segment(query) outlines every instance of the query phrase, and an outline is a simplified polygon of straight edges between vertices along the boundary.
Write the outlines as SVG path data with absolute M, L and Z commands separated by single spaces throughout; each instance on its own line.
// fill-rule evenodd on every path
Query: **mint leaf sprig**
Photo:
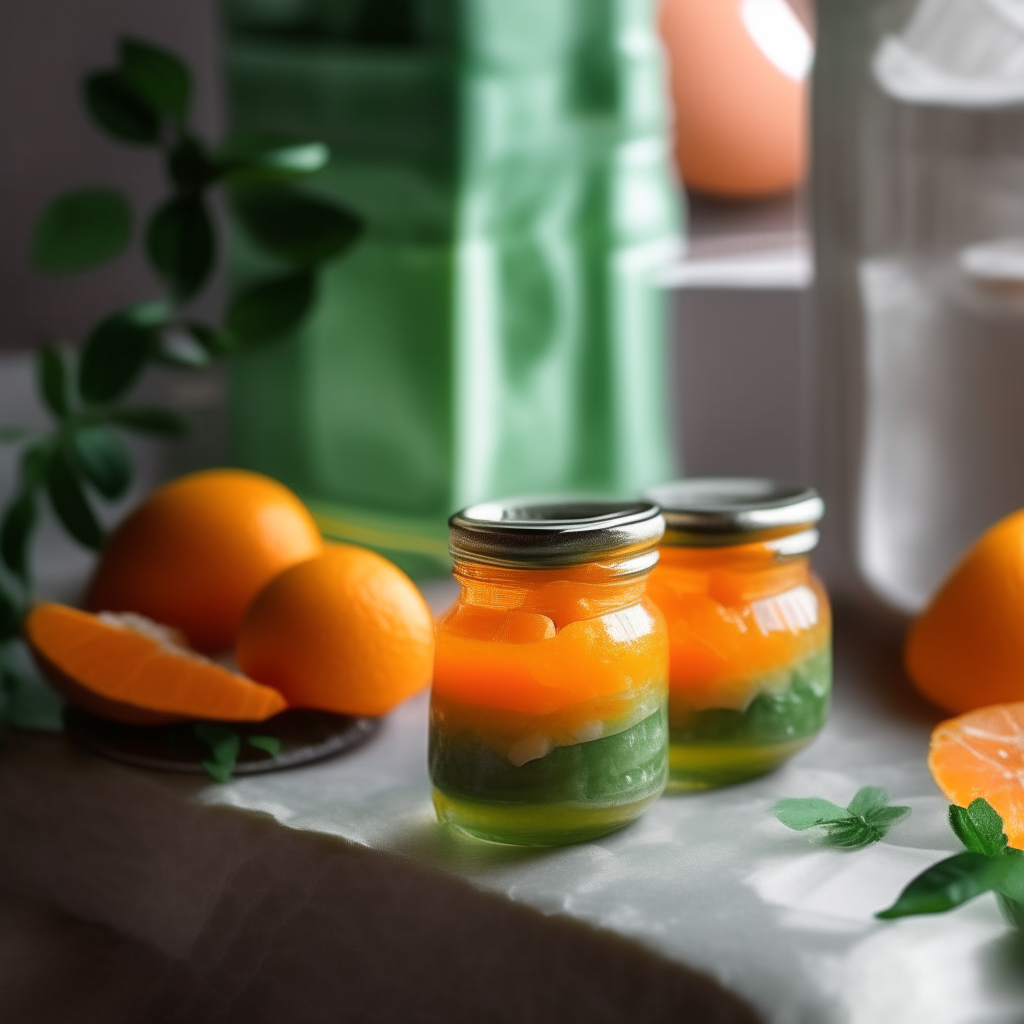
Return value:
M 202 761 L 203 768 L 211 778 L 220 783 L 226 783 L 231 779 L 241 750 L 242 738 L 237 731 L 221 724 L 206 722 L 200 722 L 193 725 L 193 735 L 209 748 L 209 756 Z M 254 734 L 245 738 L 248 745 L 264 752 L 272 758 L 277 756 L 282 748 L 282 742 L 278 737 Z
M 773 806 L 772 812 L 782 824 L 799 832 L 820 827 L 822 841 L 827 845 L 849 850 L 861 849 L 884 838 L 892 826 L 909 815 L 912 809 L 905 806 L 889 806 L 889 794 L 884 788 L 867 786 L 860 789 L 846 808 L 819 797 L 782 799 Z
M 879 919 L 892 919 L 905 916 L 940 913 L 953 909 L 986 892 L 994 891 L 1001 912 L 1007 923 L 1016 928 L 1024 928 L 1024 852 L 1009 846 L 1001 817 L 987 801 L 979 797 L 966 808 L 953 805 L 949 806 L 949 824 L 967 850 L 945 859 L 926 870 L 910 882 L 892 906 L 876 915 Z

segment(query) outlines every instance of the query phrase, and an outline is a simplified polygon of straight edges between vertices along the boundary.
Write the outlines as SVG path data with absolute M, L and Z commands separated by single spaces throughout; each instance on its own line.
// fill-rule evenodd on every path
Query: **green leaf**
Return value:
M 778 801 L 771 810 L 781 822 L 791 828 L 801 831 L 820 826 L 828 845 L 847 850 L 859 849 L 883 839 L 892 825 L 910 814 L 910 808 L 902 806 L 887 807 L 889 796 L 885 789 L 878 787 L 862 787 L 845 809 L 822 798 L 789 799 Z
M 207 367 L 212 361 L 213 357 L 206 347 L 188 330 L 182 325 L 177 324 L 159 334 L 157 346 L 157 358 L 162 362 L 175 366 L 193 369 Z
M 12 639 L 19 635 L 21 618 L 17 604 L 0 585 L 0 644 Z
M 266 752 L 272 757 L 276 757 L 280 753 L 282 746 L 282 742 L 279 738 L 268 735 L 252 735 L 247 738 L 248 745 Z
M 240 749 L 241 741 L 239 734 L 230 728 L 212 723 L 201 722 L 194 725 L 193 730 L 195 736 L 209 747 L 212 756 L 202 762 L 204 768 L 215 781 L 224 783 L 229 780 L 234 769 Z
M 851 818 L 851 812 L 823 798 L 812 797 L 784 799 L 779 801 L 772 807 L 772 812 L 785 826 L 798 831 L 803 831 L 822 824 L 836 822 Z
M 212 358 L 219 358 L 230 353 L 237 347 L 237 341 L 233 334 L 229 331 L 198 322 L 190 321 L 183 325 L 197 342 L 205 348 Z
M 193 137 L 185 135 L 174 147 L 169 154 L 168 163 L 171 178 L 180 192 L 196 192 L 215 180 L 220 170 L 210 157 L 202 143 Z
M 53 509 L 68 533 L 84 546 L 97 550 L 103 546 L 104 534 L 87 500 L 74 467 L 66 454 L 61 450 L 56 450 L 50 458 L 46 481 L 47 489 Z
M 133 38 L 122 38 L 120 46 L 121 73 L 136 93 L 146 101 L 152 109 L 172 118 L 180 124 L 184 122 L 187 116 L 191 93 L 191 77 L 187 67 L 178 57 L 149 43 Z
M 1007 924 L 1019 930 L 1024 930 L 1024 903 L 1006 896 L 1003 892 L 996 891 L 996 899 L 1000 912 Z
M 887 919 L 911 915 L 939 913 L 952 909 L 984 893 L 995 889 L 1011 870 L 1007 867 L 1011 862 L 1009 858 L 987 856 L 980 853 L 967 851 L 946 859 L 928 869 L 912 881 L 903 891 L 893 906 L 877 914 L 878 918 Z
M 196 196 L 175 196 L 158 208 L 149 222 L 146 239 L 147 251 L 154 266 L 178 301 L 184 301 L 193 296 L 206 282 L 213 266 L 215 251 L 215 238 L 212 223 L 201 199 Z
M 330 160 L 330 148 L 322 142 L 285 140 L 279 137 L 251 136 L 232 141 L 222 148 L 218 156 L 218 162 L 227 180 L 232 184 L 257 184 L 289 181 L 312 174 L 324 168 Z
M 61 420 L 66 416 L 69 410 L 67 388 L 67 378 L 65 366 L 61 354 L 48 346 L 37 350 L 36 355 L 36 363 L 38 388 L 46 404 L 55 417 Z
M 160 122 L 158 114 L 145 98 L 120 71 L 109 71 L 90 74 L 84 81 L 84 97 L 87 108 L 95 123 L 108 133 L 121 141 L 138 144 L 156 144 L 160 137 Z
M 889 801 L 889 794 L 884 788 L 867 786 L 860 789 L 848 805 L 848 809 L 852 814 L 862 817 L 887 806 Z
M 107 427 L 100 425 L 79 427 L 71 433 L 71 444 L 77 464 L 86 478 L 107 499 L 118 499 L 128 490 L 133 474 L 131 459 L 126 445 L 118 435 Z
M 34 670 L 23 643 L 8 643 L 5 649 L 0 648 L 0 687 L 6 690 L 7 701 L 3 711 L 3 718 L 10 724 L 20 729 L 43 732 L 58 733 L 63 730 L 62 715 L 64 703 L 54 690 Z
M 868 824 L 861 817 L 854 817 L 845 821 L 833 823 L 824 823 L 827 844 L 845 850 L 855 850 L 863 848 L 884 838 L 887 830 L 881 827 Z
M 998 894 L 1015 903 L 1024 904 L 1024 857 L 1018 856 L 1007 850 L 998 857 L 1003 863 L 1003 874 L 998 880 L 994 887 Z
M 114 400 L 126 391 L 136 380 L 152 353 L 155 330 L 167 321 L 167 309 L 162 303 L 144 303 L 132 306 L 108 316 L 95 327 L 87 338 L 79 361 L 78 388 L 83 401 L 94 403 L 102 403 Z
M 1008 840 L 1003 831 L 1003 823 L 999 814 L 983 798 L 977 798 L 966 808 L 950 805 L 948 813 L 950 827 L 968 850 L 974 852 L 990 856 L 1001 854 L 1007 847 Z
M 186 434 L 189 428 L 186 420 L 176 413 L 162 408 L 138 406 L 139 407 L 121 407 L 110 410 L 109 417 L 112 422 L 129 430 L 144 434 L 165 437 L 176 437 Z
M 47 473 L 51 454 L 52 444 L 46 440 L 26 449 L 23 453 L 21 466 L 22 486 L 24 490 L 34 489 L 44 482 Z
M 870 812 L 864 816 L 863 820 L 869 825 L 885 829 L 883 835 L 895 824 L 910 815 L 912 808 L 905 806 L 887 806 Z
M 275 257 L 298 266 L 311 267 L 326 261 L 352 246 L 362 232 L 362 223 L 356 216 L 337 204 L 290 189 L 274 188 L 250 188 L 236 190 L 233 199 L 233 208 L 246 231 L 257 244 Z
M 98 187 L 78 190 L 59 197 L 48 205 L 37 222 L 31 243 L 31 264 L 38 272 L 51 275 L 69 274 L 97 267 L 116 257 L 128 244 L 131 234 L 131 208 L 123 195 L 114 189 Z
M 8 507 L 0 525 L 0 555 L 4 565 L 28 587 L 29 583 L 28 553 L 31 537 L 37 521 L 37 512 L 34 493 L 31 488 L 26 488 Z
M 29 436 L 30 432 L 24 428 L 11 426 L 0 427 L 0 443 L 15 443 Z
M 272 341 L 288 333 L 300 324 L 311 307 L 314 296 L 314 279 L 311 273 L 302 273 L 269 280 L 248 288 L 234 298 L 230 305 L 226 319 L 227 328 L 244 345 Z

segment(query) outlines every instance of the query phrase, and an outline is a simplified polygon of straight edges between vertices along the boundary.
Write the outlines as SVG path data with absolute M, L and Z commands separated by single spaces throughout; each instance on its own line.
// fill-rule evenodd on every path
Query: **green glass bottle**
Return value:
M 328 536 L 375 546 L 413 572 L 429 572 L 446 563 L 446 518 L 454 508 L 501 495 L 576 490 L 634 493 L 672 475 L 666 396 L 664 302 L 651 277 L 678 245 L 679 208 L 669 162 L 662 62 L 648 0 L 226 0 L 226 49 L 231 123 L 237 132 L 279 131 L 328 141 L 335 156 L 313 185 L 355 207 L 367 224 L 360 244 L 322 272 L 315 310 L 293 337 L 235 360 L 231 384 L 232 443 L 235 460 L 284 480 L 304 497 Z M 241 278 L 259 272 L 242 253 L 234 263 Z

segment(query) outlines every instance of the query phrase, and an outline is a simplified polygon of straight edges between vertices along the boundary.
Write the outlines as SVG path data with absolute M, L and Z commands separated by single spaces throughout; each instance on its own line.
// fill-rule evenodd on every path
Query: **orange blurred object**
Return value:
M 94 611 L 133 612 L 182 631 L 195 648 L 209 652 L 232 647 L 244 611 L 257 592 L 272 578 L 291 565 L 320 553 L 324 547 L 318 528 L 307 509 L 293 492 L 269 477 L 243 470 L 214 469 L 185 476 L 158 489 L 120 526 L 107 545 L 86 597 L 86 607 Z
M 1024 790 L 1020 781 L 1024 774 L 1024 703 L 1017 702 L 983 707 L 939 724 L 932 733 L 928 762 L 934 781 L 952 803 L 966 808 L 974 799 L 983 798 L 1001 815 L 1010 846 L 1024 850 Z
M 916 687 L 939 706 L 956 713 L 994 704 L 1024 700 L 1024 511 L 1016 512 L 996 523 L 975 543 L 910 629 L 904 651 L 905 670 Z
M 43 602 L 35 606 L 26 618 L 24 630 L 27 641 L 43 673 L 72 704 L 106 719 L 137 725 L 151 725 L 194 719 L 237 721 L 261 721 L 285 709 L 285 701 L 277 691 L 257 684 L 202 657 L 187 647 L 181 634 L 135 614 L 102 613 L 97 616 L 63 605 Z
M 814 50 L 809 34 L 785 0 L 663 0 L 659 27 L 668 52 L 671 89 L 675 112 L 675 150 L 680 173 L 689 190 L 720 197 L 753 198 L 792 191 L 804 178 L 807 158 L 806 80 Z
M 329 545 L 322 554 L 282 572 L 259 593 L 243 619 L 236 650 L 239 664 L 249 676 L 282 692 L 290 705 L 356 715 L 382 715 L 430 682 L 434 650 L 434 623 L 432 614 L 416 586 L 397 566 L 378 554 L 353 545 Z

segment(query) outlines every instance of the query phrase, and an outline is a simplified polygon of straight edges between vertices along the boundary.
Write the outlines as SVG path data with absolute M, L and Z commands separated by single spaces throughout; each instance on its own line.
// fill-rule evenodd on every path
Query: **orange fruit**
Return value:
M 132 613 L 94 615 L 57 603 L 39 603 L 31 609 L 24 624 L 25 637 L 42 671 L 69 702 L 98 716 L 130 724 L 149 725 L 193 719 L 240 721 L 261 721 L 285 709 L 286 703 L 279 693 L 215 664 L 187 647 L 181 634 Z
M 283 569 L 322 552 L 323 544 L 318 528 L 307 509 L 293 492 L 271 478 L 244 470 L 218 469 L 189 474 L 158 489 L 126 519 L 109 541 L 86 596 L 86 608 L 95 611 L 133 612 L 182 631 L 194 647 L 208 652 L 232 647 L 244 610 L 263 586 Z
M 669 85 L 674 107 L 676 161 L 688 190 L 726 197 L 749 198 L 791 191 L 804 177 L 808 150 L 807 83 L 797 67 L 778 64 L 778 50 L 766 45 L 766 37 L 786 40 L 782 48 L 791 59 L 803 36 L 808 53 L 811 48 L 810 40 L 786 9 L 761 14 L 769 22 L 761 33 L 753 31 L 740 0 L 663 0 L 659 8 L 659 25 L 668 58 Z
M 419 590 L 399 568 L 378 554 L 354 545 L 330 545 L 322 554 L 284 571 L 262 590 L 245 614 L 235 651 L 242 670 L 252 678 L 281 692 L 290 705 L 357 715 L 381 715 L 429 683 L 433 668 L 434 619 Z
M 928 762 L 933 778 L 946 797 L 953 803 L 966 808 L 975 798 L 984 798 L 1003 817 L 1004 829 L 1011 846 L 1024 850 L 1024 787 L 1020 784 L 1024 774 L 1024 702 L 995 705 L 978 709 L 939 724 L 932 733 Z
M 962 712 L 987 705 L 1024 699 L 1024 511 L 1019 511 L 996 523 L 975 543 L 910 629 L 904 649 L 904 663 L 910 679 L 922 693 L 937 704 L 953 712 Z

